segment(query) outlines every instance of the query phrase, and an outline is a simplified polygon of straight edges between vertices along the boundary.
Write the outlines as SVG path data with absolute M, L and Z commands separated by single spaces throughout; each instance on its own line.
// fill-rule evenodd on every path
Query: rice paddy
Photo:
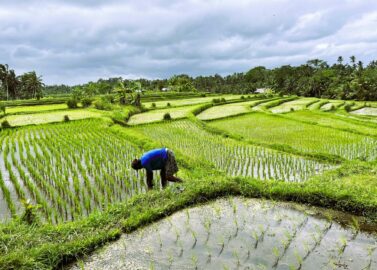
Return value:
M 271 109 L 271 112 L 276 113 L 285 113 L 293 111 L 303 110 L 312 105 L 318 102 L 320 102 L 320 100 L 315 98 L 300 98 L 300 99 L 287 102 L 284 103 Z
M 285 118 L 261 113 L 248 114 L 248 115 L 210 122 L 209 126 L 242 136 L 248 140 L 269 144 L 274 144 L 287 145 L 299 151 L 311 153 L 323 153 L 335 155 L 351 160 L 354 159 L 375 160 L 377 157 L 377 142 L 376 138 L 366 136 L 329 128 L 299 122 Z
M 25 106 L 21 106 L 7 107 L 6 109 L 6 113 L 9 114 L 14 114 L 29 113 L 33 113 L 46 111 L 59 110 L 68 109 L 67 105 L 64 103 L 60 104 L 51 104 L 45 105 Z
M 235 95 L 217 96 L 158 101 L 144 104 L 149 110 L 131 116 L 127 122 L 128 114 L 141 111 L 137 107 L 114 105 L 113 111 L 100 111 L 92 108 L 68 110 L 65 104 L 26 106 L 15 108 L 4 117 L 14 128 L 3 128 L 0 135 L 0 269 L 48 269 L 61 267 L 73 259 L 79 258 L 108 241 L 120 237 L 119 241 L 81 262 L 76 262 L 72 269 L 268 269 L 373 269 L 377 267 L 376 204 L 377 116 L 353 113 L 343 108 L 344 102 L 340 101 L 293 97 L 274 97 L 252 100 Z M 147 193 L 144 170 L 137 172 L 130 168 L 130 162 L 147 151 L 159 147 L 167 147 L 173 150 L 177 158 L 179 169 L 178 175 L 184 183 L 170 183 L 166 189 L 160 189 L 158 172 L 154 173 L 155 189 Z M 279 202 L 240 198 L 221 199 L 213 203 L 173 213 L 190 205 L 227 195 L 275 199 Z M 22 218 L 26 212 L 25 201 L 35 208 L 39 222 L 30 226 Z M 323 209 L 315 210 L 302 205 L 286 203 L 281 201 L 295 201 L 355 213 L 365 218 Z M 236 102 L 218 105 L 211 100 L 223 97 L 228 101 L 234 98 Z M 153 224 L 134 232 L 138 228 L 149 223 Z M 346 228 L 343 221 L 340 216 L 347 217 Z M 351 101 L 346 101 L 351 106 L 359 105 Z M 163 118 L 168 112 L 172 120 Z M 66 114 L 70 121 L 63 121 Z
M 61 124 L 23 128 L 2 133 L 1 140 L 0 178 L 1 192 L 3 198 L 1 212 L 3 219 L 7 219 L 23 211 L 21 200 L 29 200 L 34 204 L 41 205 L 41 211 L 45 220 L 55 223 L 80 218 L 94 211 L 106 208 L 108 204 L 125 200 L 134 194 L 145 191 L 143 174 L 137 175 L 130 170 L 130 160 L 141 154 L 140 150 L 124 139 L 113 133 L 106 123 L 98 120 L 88 120 Z
M 110 265 L 117 269 L 310 269 L 375 269 L 377 265 L 377 235 L 361 231 L 359 227 L 344 227 L 331 217 L 337 213 L 303 207 L 299 211 L 294 205 L 240 198 L 221 199 L 213 203 L 181 211 L 169 217 L 146 228 L 124 236 L 115 243 L 82 262 L 75 265 L 71 269 L 106 269 Z M 315 215 L 317 211 L 328 219 Z M 342 217 L 351 221 L 353 217 Z
M 317 161 L 311 160 L 261 147 L 241 143 L 234 140 L 214 135 L 202 129 L 196 124 L 188 120 L 183 120 L 160 124 L 152 124 L 134 128 L 145 135 L 160 143 L 160 145 L 175 149 L 186 156 L 199 161 L 204 160 L 209 162 L 218 170 L 223 171 L 231 176 L 238 176 L 253 177 L 263 179 L 274 179 L 288 181 L 303 181 L 307 179 L 311 176 L 331 167 L 331 166 Z
M 34 125 L 50 123 L 57 122 L 62 122 L 66 114 L 70 120 L 77 120 L 89 118 L 99 118 L 103 117 L 103 112 L 97 110 L 91 109 L 75 109 L 73 110 L 57 110 L 49 112 L 28 114 L 18 114 L 6 116 L 3 120 L 7 120 L 10 124 L 12 126 Z
M 128 124 L 131 125 L 143 124 L 148 123 L 161 121 L 164 119 L 164 115 L 168 113 L 170 114 L 171 119 L 175 119 L 184 118 L 188 116 L 194 109 L 199 108 L 197 107 L 201 105 L 194 105 L 190 106 L 176 107 L 164 109 L 151 110 L 144 113 L 134 115 L 129 119 Z
M 172 106 L 174 107 L 192 105 L 207 103 L 212 102 L 213 98 L 220 99 L 224 99 L 227 101 L 233 100 L 240 99 L 242 95 L 215 95 L 217 96 L 212 96 L 192 98 L 187 99 L 169 100 L 150 102 L 143 103 L 144 106 L 149 109 L 152 108 L 166 108 L 168 103 Z
M 269 101 L 271 99 L 264 99 L 260 100 L 256 100 L 241 102 L 234 103 L 216 106 L 214 106 L 204 111 L 198 115 L 196 116 L 201 120 L 212 120 L 245 113 L 250 112 L 252 107 Z
M 355 114 L 364 115 L 377 116 L 377 108 L 367 107 L 363 108 L 362 108 L 358 110 L 353 111 L 352 113 Z

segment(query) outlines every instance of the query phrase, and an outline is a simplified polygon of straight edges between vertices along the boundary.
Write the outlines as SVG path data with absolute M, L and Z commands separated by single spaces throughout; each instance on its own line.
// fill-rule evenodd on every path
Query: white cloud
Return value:
M 103 77 L 120 76 L 134 78 L 140 76 L 151 78 L 168 77 L 173 74 L 184 73 L 192 75 L 221 73 L 225 74 L 244 71 L 258 64 L 272 67 L 284 64 L 299 64 L 311 58 L 321 58 L 333 62 L 340 53 L 346 56 L 355 55 L 366 61 L 376 58 L 377 24 L 376 2 L 369 0 L 336 0 L 332 1 L 318 0 L 307 1 L 293 0 L 248 0 L 235 1 L 227 0 L 215 0 L 205 1 L 193 0 L 171 1 L 166 0 L 128 1 L 100 1 L 96 0 L 76 1 L 62 1 L 54 0 L 30 1 L 22 0 L 17 2 L 0 0 L 0 63 L 7 63 L 18 73 L 34 69 L 45 78 L 46 83 L 61 83 L 74 84 Z

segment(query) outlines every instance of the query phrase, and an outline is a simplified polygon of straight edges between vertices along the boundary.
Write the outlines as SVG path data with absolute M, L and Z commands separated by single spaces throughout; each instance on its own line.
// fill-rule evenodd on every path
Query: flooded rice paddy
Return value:
M 109 245 L 90 257 L 74 265 L 71 269 L 259 269 L 377 269 L 377 235 L 372 232 L 376 227 L 365 224 L 359 219 L 333 211 L 306 207 L 288 203 L 239 198 L 221 199 L 206 205 L 184 210 L 133 233 L 124 235 L 117 241 Z

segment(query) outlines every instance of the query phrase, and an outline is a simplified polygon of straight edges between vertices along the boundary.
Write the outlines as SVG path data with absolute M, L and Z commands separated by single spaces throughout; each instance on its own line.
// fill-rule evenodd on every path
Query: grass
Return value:
M 213 167 L 232 176 L 242 176 L 257 177 L 261 179 L 269 179 L 273 178 L 288 181 L 304 181 L 311 175 L 320 172 L 329 167 L 328 165 L 323 162 L 315 161 L 265 148 L 244 143 L 228 138 L 224 138 L 215 134 L 213 134 L 201 128 L 201 125 L 189 120 L 181 120 L 163 124 L 152 124 L 135 127 L 135 130 L 151 138 L 162 146 L 166 146 L 181 152 L 186 156 L 189 156 L 199 162 L 203 160 L 208 160 Z
M 377 124 L 369 123 L 364 122 L 366 121 L 361 121 L 344 117 L 336 114 L 327 113 L 318 111 L 296 111 L 298 112 L 293 112 L 285 114 L 284 116 L 294 120 L 299 120 L 311 124 L 327 127 L 335 128 L 340 130 L 344 130 L 350 132 L 359 133 L 365 135 L 377 136 Z
M 124 163 L 124 159 L 129 161 L 141 154 L 140 149 L 112 131 L 107 122 L 99 120 L 85 120 L 51 125 L 20 128 L 7 132 L 7 136 L 1 137 L 0 141 L 5 147 L 2 159 L 15 189 L 11 194 L 16 201 L 30 199 L 32 203 L 40 205 L 45 220 L 56 223 L 80 218 L 91 212 L 102 209 L 112 202 L 125 200 L 133 195 L 143 191 L 143 181 L 139 182 L 144 173 L 137 175 L 131 172 L 130 162 Z M 11 213 L 15 215 L 15 210 L 19 213 L 22 209 L 15 209 L 13 201 L 7 201 L 8 208 Z M 0 184 L 4 194 L 8 193 L 1 184 L 0 176 Z
M 263 103 L 263 102 L 267 102 L 271 99 L 267 99 L 263 100 L 254 100 L 228 104 L 216 106 L 214 106 L 206 110 L 205 110 L 198 115 L 196 116 L 201 120 L 210 120 L 222 118 L 226 117 L 245 113 L 250 112 L 252 107 Z
M 90 118 L 100 118 L 104 116 L 103 112 L 93 109 L 75 109 L 71 110 L 62 110 L 50 112 L 30 114 L 13 115 L 7 116 L 1 120 L 7 120 L 10 124 L 12 126 L 35 125 L 48 123 L 59 122 L 63 121 L 64 116 L 67 114 L 70 120 L 76 120 Z
M 309 105 L 314 104 L 319 101 L 318 99 L 314 98 L 302 98 L 295 100 L 286 102 L 282 104 L 272 108 L 271 109 L 270 111 L 274 113 L 284 113 L 289 112 L 293 110 L 295 111 L 302 110 L 306 109 Z
M 117 238 L 124 232 L 130 232 L 167 216 L 183 208 L 224 196 L 235 195 L 303 203 L 335 209 L 367 217 L 373 225 L 377 220 L 377 161 L 344 160 L 360 157 L 372 160 L 376 150 L 375 139 L 364 134 L 374 134 L 374 123 L 349 118 L 350 116 L 316 112 L 311 121 L 305 111 L 278 115 L 255 113 L 204 123 L 189 116 L 194 111 L 200 112 L 204 104 L 155 110 L 133 116 L 143 121 L 162 121 L 162 115 L 168 111 L 174 119 L 174 111 L 180 111 L 190 119 L 142 125 L 127 128 L 97 119 L 30 127 L 23 127 L 2 131 L 0 137 L 3 142 L 2 152 L 8 160 L 4 164 L 8 171 L 13 171 L 14 194 L 8 198 L 9 212 L 19 216 L 21 210 L 12 205 L 13 198 L 24 197 L 29 194 L 18 191 L 23 188 L 33 195 L 33 203 L 40 204 L 39 215 L 50 222 L 26 226 L 17 216 L 12 220 L 0 225 L 0 269 L 55 269 L 92 251 L 107 242 Z M 129 190 L 128 186 L 122 186 L 131 171 L 123 164 L 143 151 L 162 146 L 174 148 L 180 169 L 179 176 L 185 180 L 183 184 L 173 185 L 162 191 L 156 190 L 143 194 L 135 194 L 126 200 L 118 200 L 109 195 L 114 191 L 118 195 Z M 14 120 L 13 125 L 32 124 L 61 121 L 66 113 L 71 120 L 76 116 L 67 114 L 76 112 L 78 118 L 87 112 L 99 115 L 90 117 L 109 117 L 123 125 L 134 111 L 129 108 L 120 108 L 118 112 L 103 113 L 98 111 L 81 109 L 24 115 L 10 115 L 8 121 Z M 342 164 L 334 170 L 316 176 L 316 169 L 323 170 L 331 158 Z M 66 208 L 69 214 L 72 210 L 76 220 L 63 223 L 64 217 L 53 226 L 54 216 L 64 215 Z M 265 104 L 259 108 L 266 110 L 291 101 L 284 99 Z M 306 181 L 278 181 L 272 179 L 289 180 L 290 175 Z M 7 189 L 4 181 L 0 181 L 1 194 Z M 90 171 L 91 177 L 85 177 L 85 171 Z M 111 177 L 113 173 L 119 173 L 118 178 Z M 311 104 L 318 106 L 322 101 Z
M 9 114 L 31 113 L 34 113 L 46 111 L 61 110 L 66 109 L 68 108 L 66 104 L 64 103 L 62 104 L 52 104 L 44 105 L 26 106 L 22 106 L 10 107 L 6 108 L 6 113 Z
M 376 158 L 377 152 L 377 140 L 373 138 L 340 130 L 304 123 L 278 116 L 261 113 L 254 113 L 246 115 L 210 122 L 209 126 L 240 136 L 246 140 L 263 144 L 287 146 L 292 148 L 298 151 L 310 153 L 322 153 L 334 155 L 349 159 L 354 159 L 359 158 L 372 160 Z
M 0 226 L 0 239 L 3 244 L 0 248 L 1 253 L 0 264 L 0 269 L 44 269 L 55 268 L 59 265 L 89 252 L 106 242 L 119 237 L 122 232 L 130 232 L 144 225 L 151 223 L 187 206 L 203 202 L 227 195 L 242 195 L 248 197 L 260 197 L 305 203 L 337 209 L 363 215 L 372 218 L 377 218 L 377 206 L 375 189 L 369 189 L 375 181 L 366 186 L 359 185 L 360 189 L 354 189 L 353 177 L 360 175 L 374 176 L 377 164 L 357 162 L 352 164 L 348 163 L 334 171 L 326 173 L 323 178 L 315 178 L 303 183 L 288 184 L 284 182 L 252 180 L 241 178 L 225 178 L 204 170 L 197 170 L 191 178 L 183 184 L 185 190 L 181 193 L 177 193 L 173 187 L 160 192 L 156 191 L 134 197 L 129 202 L 115 205 L 102 213 L 95 213 L 86 219 L 56 226 L 48 225 L 31 227 L 14 222 Z M 361 191 L 365 196 L 360 196 Z
M 176 107 L 164 109 L 161 109 L 153 110 L 131 116 L 131 117 L 128 122 L 129 125 L 134 125 L 143 124 L 162 121 L 163 120 L 163 116 L 167 113 L 169 113 L 172 119 L 176 119 L 188 117 L 187 116 L 194 110 L 201 106 L 199 105 L 192 105 L 190 106 Z
M 146 102 L 142 104 L 147 108 L 152 108 L 152 103 L 155 103 L 157 109 L 158 108 L 164 108 L 166 107 L 168 102 L 174 107 L 182 106 L 193 105 L 211 102 L 215 98 L 223 98 L 227 100 L 227 101 L 230 100 L 241 99 L 239 98 L 243 95 L 215 95 L 217 96 L 197 97 L 187 99 L 169 100 L 150 102 Z

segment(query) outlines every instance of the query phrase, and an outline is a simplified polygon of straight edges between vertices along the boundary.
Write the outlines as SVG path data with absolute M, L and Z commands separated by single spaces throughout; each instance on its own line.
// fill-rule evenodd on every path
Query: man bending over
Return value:
M 174 182 L 183 182 L 180 178 L 173 176 L 178 172 L 178 168 L 176 160 L 173 152 L 166 148 L 162 148 L 158 149 L 155 149 L 148 152 L 144 153 L 140 159 L 134 159 L 131 165 L 133 169 L 138 170 L 143 168 L 147 170 L 146 171 L 148 190 L 153 188 L 153 170 L 160 170 L 161 182 L 162 187 L 165 188 L 167 184 L 167 181 Z

